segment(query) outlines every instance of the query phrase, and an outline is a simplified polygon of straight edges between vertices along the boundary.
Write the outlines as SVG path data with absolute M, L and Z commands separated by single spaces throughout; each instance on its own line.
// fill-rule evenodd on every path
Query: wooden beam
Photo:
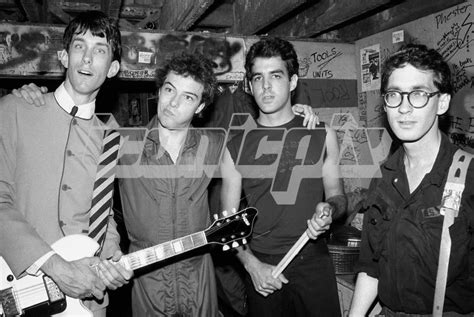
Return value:
M 17 9 L 18 7 L 16 3 L 11 0 L 8 0 L 0 2 L 0 8 L 3 9 Z
M 71 18 L 71 16 L 62 9 L 56 1 L 49 1 L 45 2 L 47 5 L 47 12 L 59 19 L 59 20 L 65 24 L 68 24 Z
M 415 20 L 443 10 L 461 3 L 467 2 L 464 0 L 417 0 L 416 4 L 411 3 L 411 1 L 403 2 L 393 7 L 357 22 L 346 26 L 336 31 L 338 34 L 338 38 L 345 42 L 353 42 L 357 40 Z
M 122 4 L 122 0 L 101 0 L 101 5 L 102 11 L 110 17 L 113 18 L 117 19 L 119 18 L 120 8 Z
M 120 13 L 120 17 L 122 18 L 131 19 L 135 19 L 140 20 L 152 15 L 159 14 L 161 11 L 161 6 L 155 4 L 153 7 L 140 5 L 131 6 L 127 5 L 128 6 L 123 6 Z
M 234 11 L 233 3 L 227 1 L 221 4 L 220 4 L 210 13 L 208 12 L 199 19 L 195 25 L 195 27 L 210 27 L 225 28 L 232 27 L 233 23 L 233 15 L 234 17 L 233 9 Z
M 20 3 L 24 11 L 29 22 L 36 23 L 43 22 L 45 21 L 41 21 L 42 11 L 42 5 L 35 0 L 20 0 Z
M 122 19 L 134 19 L 138 20 L 143 19 L 150 15 L 160 12 L 160 8 L 155 4 L 160 1 L 154 1 L 154 6 L 136 5 L 124 5 L 119 8 L 119 17 Z M 92 10 L 101 10 L 101 5 L 96 3 L 74 2 L 64 2 L 59 5 L 65 12 L 74 14 L 75 13 Z
M 148 23 L 150 22 L 156 25 L 157 25 L 159 20 L 161 16 L 161 11 L 158 11 L 153 14 L 148 16 L 144 19 L 135 24 L 135 27 L 139 29 L 141 29 L 145 28 Z
M 233 32 L 237 34 L 250 35 L 255 34 L 259 31 L 307 2 L 309 0 L 289 0 L 285 1 L 277 0 L 262 0 L 258 1 L 252 0 L 236 0 L 234 4 L 235 22 L 234 21 L 235 27 Z
M 185 31 L 189 29 L 201 15 L 203 15 L 209 6 L 213 4 L 214 0 L 183 0 L 179 1 L 171 0 L 165 0 L 165 1 L 162 7 L 161 14 L 158 24 L 158 29 Z
M 125 19 L 119 19 L 119 26 L 120 30 L 125 31 L 138 31 L 138 28 L 131 23 Z
M 75 13 L 77 13 L 85 11 L 97 10 L 101 10 L 101 5 L 96 3 L 75 2 L 62 2 L 58 5 L 66 12 Z
M 343 0 L 323 0 L 297 15 L 274 28 L 268 34 L 273 35 L 299 37 L 311 37 L 331 29 L 343 23 L 356 18 L 361 15 L 387 5 L 394 1 L 388 0 L 367 0 L 363 1 Z

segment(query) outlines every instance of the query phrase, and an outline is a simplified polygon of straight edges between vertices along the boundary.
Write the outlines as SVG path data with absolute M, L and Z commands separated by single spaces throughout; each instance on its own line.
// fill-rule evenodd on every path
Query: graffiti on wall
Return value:
M 382 64 L 388 56 L 389 56 L 400 48 L 402 43 L 392 43 L 392 32 L 401 30 L 405 32 L 407 40 L 402 44 L 413 43 L 423 44 L 438 51 L 447 61 L 451 70 L 454 93 L 451 99 L 450 108 L 447 114 L 447 120 L 441 120 L 443 130 L 447 132 L 452 142 L 471 152 L 474 152 L 474 129 L 472 125 L 472 118 L 474 114 L 474 0 L 469 0 L 464 3 L 400 26 L 395 29 L 388 30 L 359 41 L 355 47 L 361 48 L 380 43 L 380 55 Z M 359 108 L 361 112 L 361 119 L 365 119 L 368 127 L 386 126 L 386 117 L 383 111 L 383 101 L 378 90 L 368 92 L 359 99 Z
M 128 33 L 124 32 L 122 36 L 122 42 L 123 50 L 121 76 L 127 78 L 153 78 L 155 73 L 155 69 L 174 55 L 182 52 L 199 53 L 207 57 L 212 60 L 215 73 L 220 80 L 225 79 L 227 74 L 237 72 L 243 75 L 243 43 L 241 41 L 209 36 L 180 34 L 182 35 L 169 34 L 165 35 L 152 33 Z
M 331 66 L 337 59 L 339 57 L 343 55 L 342 51 L 336 47 L 332 47 L 328 49 L 317 50 L 311 53 L 309 56 L 300 58 L 299 61 L 299 77 L 316 78 L 321 78 L 330 79 L 334 77 L 334 74 Z M 310 72 L 310 68 L 313 70 Z
M 63 29 L 51 27 L 45 28 L 31 28 L 27 26 L 10 26 L 6 29 L 0 26 L 0 73 L 8 75 L 54 75 L 59 76 L 64 72 L 57 58 L 57 51 L 62 50 L 62 39 Z
M 121 69 L 118 77 L 130 79 L 146 79 L 153 80 L 156 68 L 175 54 L 184 51 L 192 53 L 200 53 L 209 58 L 213 61 L 214 69 L 219 81 L 229 78 L 233 80 L 243 80 L 243 68 L 244 50 L 243 39 L 206 35 L 172 34 L 122 32 L 122 48 L 123 46 Z M 57 53 L 63 49 L 62 43 L 63 27 L 34 26 L 0 23 L 0 74 L 5 75 L 54 76 L 58 77 L 62 75 L 64 70 L 58 60 Z
M 299 78 L 324 80 L 327 79 L 356 79 L 354 44 L 344 43 L 336 43 L 316 42 L 300 40 L 298 41 L 291 41 L 295 49 L 298 56 L 299 67 L 298 74 Z M 256 38 L 245 38 L 245 44 L 246 48 L 250 48 L 257 40 Z
M 448 114 L 449 122 L 448 130 L 451 141 L 469 151 L 474 153 L 474 128 L 473 124 L 474 110 L 474 7 L 474 1 L 473 0 L 458 5 L 434 15 L 432 22 L 435 27 L 435 33 L 434 46 L 443 56 L 449 63 L 451 69 L 454 92 Z

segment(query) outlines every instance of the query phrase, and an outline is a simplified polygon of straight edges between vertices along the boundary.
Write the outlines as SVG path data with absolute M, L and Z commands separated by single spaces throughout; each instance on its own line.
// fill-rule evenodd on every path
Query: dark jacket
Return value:
M 190 129 L 176 164 L 171 159 L 168 153 L 160 146 L 158 130 L 153 130 L 146 136 L 143 153 L 138 165 L 132 165 L 137 160 L 134 156 L 123 157 L 121 164 L 129 165 L 130 169 L 150 168 L 144 175 L 137 171 L 137 177 L 128 177 L 121 179 L 120 186 L 125 223 L 130 240 L 130 252 L 156 245 L 206 229 L 210 224 L 207 189 L 212 176 L 212 172 L 218 168 L 220 157 L 224 142 L 224 133 L 219 134 L 204 130 Z M 196 251 L 157 264 L 137 273 L 132 290 L 132 313 L 137 316 L 168 316 L 172 315 L 189 316 L 217 316 L 217 300 L 214 271 L 210 255 L 202 248 Z M 212 167 L 206 173 L 200 164 L 202 158 L 206 165 Z M 149 128 L 156 127 L 156 118 L 150 123 Z M 139 140 L 143 140 L 144 136 L 137 136 Z M 210 144 L 203 148 L 202 144 Z
M 392 310 L 401 312 L 427 314 L 432 312 L 440 245 L 441 233 L 444 218 L 440 213 L 440 204 L 450 165 L 457 147 L 450 143 L 447 136 L 443 135 L 438 155 L 431 171 L 423 179 L 419 186 L 410 194 L 403 161 L 404 152 L 402 146 L 381 166 L 382 178 L 374 179 L 370 187 L 366 205 L 368 209 L 364 215 L 364 221 L 360 259 L 358 270 L 378 279 L 378 293 L 381 302 Z M 473 236 L 474 214 L 474 159 L 469 168 L 458 217 L 450 228 L 452 244 L 444 310 L 462 313 L 474 312 L 474 241 Z

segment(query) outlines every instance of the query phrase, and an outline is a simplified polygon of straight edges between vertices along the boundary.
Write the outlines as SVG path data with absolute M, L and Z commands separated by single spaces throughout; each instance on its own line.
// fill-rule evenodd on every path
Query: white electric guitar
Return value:
M 35 316 L 44 315 L 67 316 L 92 316 L 91 312 L 84 306 L 81 300 L 72 298 L 64 295 L 56 284 L 48 277 L 44 275 L 36 276 L 26 276 L 16 279 L 4 259 L 0 256 L 0 316 Z M 118 263 L 131 270 L 135 270 L 200 247 L 209 244 L 222 244 L 224 251 L 246 243 L 246 239 L 251 233 L 257 212 L 256 208 L 247 208 L 229 216 L 216 220 L 206 230 L 148 248 L 123 256 Z M 72 261 L 93 256 L 99 247 L 95 241 L 87 236 L 78 234 L 64 237 L 53 244 L 51 248 L 68 261 Z

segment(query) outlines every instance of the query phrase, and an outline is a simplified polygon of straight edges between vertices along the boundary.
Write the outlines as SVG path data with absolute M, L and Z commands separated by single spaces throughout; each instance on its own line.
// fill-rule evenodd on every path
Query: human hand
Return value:
M 98 276 L 100 277 L 107 288 L 114 290 L 128 283 L 133 275 L 133 270 L 128 270 L 118 262 L 124 254 L 120 250 L 116 250 L 112 257 L 107 260 L 101 260 L 96 267 Z
M 272 273 L 275 268 L 275 266 L 264 263 L 258 260 L 256 260 L 248 270 L 252 280 L 252 282 L 256 291 L 265 297 L 271 294 L 275 291 L 281 289 L 284 284 L 289 283 L 285 276 L 281 274 L 276 278 L 272 277 Z
M 66 295 L 73 298 L 81 298 L 81 299 L 94 297 L 100 300 L 104 297 L 104 293 L 106 286 L 96 273 L 94 268 L 101 260 L 97 257 L 88 257 L 73 261 L 67 261 L 58 255 L 56 253 L 46 261 L 41 268 L 44 273 L 51 278 Z
M 303 126 L 307 127 L 309 129 L 315 129 L 316 125 L 320 123 L 319 118 L 311 106 L 308 105 L 296 104 L 292 106 L 292 110 L 294 114 L 299 116 L 304 117 Z
M 310 220 L 307 220 L 308 226 L 307 233 L 310 239 L 315 239 L 321 234 L 328 230 L 332 222 L 332 218 L 333 208 L 329 203 L 325 202 L 321 202 L 317 204 L 315 212 Z
M 43 94 L 47 93 L 48 91 L 47 87 L 44 86 L 40 87 L 33 83 L 31 83 L 27 85 L 26 84 L 21 87 L 22 88 L 12 90 L 12 94 L 27 101 L 28 103 L 33 104 L 36 106 L 41 106 L 45 104 L 45 100 Z

